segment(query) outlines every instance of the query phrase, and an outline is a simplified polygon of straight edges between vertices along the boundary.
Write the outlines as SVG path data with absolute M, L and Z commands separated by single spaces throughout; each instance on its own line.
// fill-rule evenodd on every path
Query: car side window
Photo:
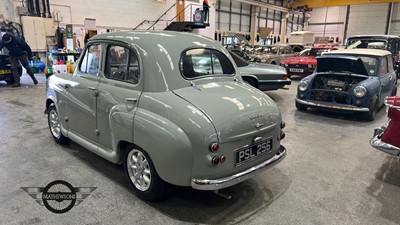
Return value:
M 391 72 L 394 70 L 393 63 L 393 57 L 390 55 L 387 56 L 388 64 L 388 71 Z
M 79 70 L 80 72 L 93 75 L 97 75 L 99 71 L 100 66 L 101 46 L 102 45 L 97 44 L 93 44 L 88 47 L 85 52 L 80 65 Z
M 379 75 L 382 76 L 386 75 L 388 72 L 388 64 L 387 57 L 383 57 L 381 60 L 380 70 L 379 71 Z
M 121 46 L 110 45 L 108 48 L 107 54 L 106 65 L 106 69 L 105 76 L 110 79 L 121 81 L 124 81 L 127 74 L 128 63 L 129 55 L 130 54 L 129 49 L 127 49 Z
M 138 58 L 135 52 L 131 50 L 130 53 L 129 64 L 128 73 L 126 78 L 126 82 L 134 83 L 135 84 L 139 82 L 140 74 L 140 70 Z

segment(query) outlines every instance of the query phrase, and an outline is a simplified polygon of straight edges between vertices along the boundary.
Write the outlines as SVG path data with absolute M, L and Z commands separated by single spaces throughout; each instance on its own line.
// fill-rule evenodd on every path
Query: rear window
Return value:
M 346 47 L 347 49 L 364 48 L 383 49 L 388 49 L 387 42 L 386 40 L 370 39 L 354 38 L 347 40 Z
M 185 78 L 192 79 L 200 77 L 209 76 L 224 76 L 228 75 L 233 76 L 235 72 L 234 67 L 231 62 L 225 54 L 219 51 L 212 49 L 199 48 L 197 49 L 190 49 L 184 52 L 181 57 L 180 66 L 181 73 Z

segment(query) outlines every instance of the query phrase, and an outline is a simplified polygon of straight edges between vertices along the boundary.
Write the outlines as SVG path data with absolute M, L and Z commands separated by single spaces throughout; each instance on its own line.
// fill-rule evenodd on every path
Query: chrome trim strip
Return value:
M 300 103 L 303 104 L 311 106 L 327 108 L 343 110 L 353 111 L 364 112 L 368 112 L 369 110 L 369 108 L 361 108 L 349 106 L 342 106 L 326 104 L 321 103 L 317 103 L 309 101 L 303 100 L 296 98 L 295 100 Z
M 192 179 L 191 184 L 192 188 L 199 190 L 216 190 L 225 188 L 234 185 L 252 177 L 259 173 L 260 173 L 272 167 L 284 159 L 286 155 L 286 148 L 281 145 L 278 153 L 268 160 L 261 163 L 246 170 L 228 177 L 221 178 L 213 180 L 203 179 Z
M 285 80 L 259 80 L 259 83 L 271 84 L 272 82 L 272 84 L 275 83 L 285 83 L 290 84 L 291 82 L 291 80 L 289 79 Z
M 394 156 L 400 156 L 400 148 L 384 142 L 380 139 L 381 136 L 385 131 L 387 127 L 388 126 L 384 125 L 383 126 L 375 128 L 373 137 L 370 141 L 370 145 L 376 149 Z

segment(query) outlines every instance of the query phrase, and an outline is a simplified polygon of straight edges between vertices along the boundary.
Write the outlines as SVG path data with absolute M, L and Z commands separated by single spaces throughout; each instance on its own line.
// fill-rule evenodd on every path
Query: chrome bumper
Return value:
M 380 139 L 381 135 L 383 134 L 387 127 L 386 123 L 385 125 L 375 128 L 373 137 L 370 141 L 370 145 L 376 149 L 395 156 L 400 156 L 400 148 L 384 142 Z
M 295 100 L 299 103 L 310 106 L 317 107 L 327 108 L 331 109 L 344 110 L 351 111 L 364 112 L 368 112 L 369 110 L 369 108 L 364 108 L 352 106 L 347 106 L 335 105 L 324 103 L 318 102 L 314 102 L 303 100 L 296 98 Z
M 242 172 L 235 174 L 231 176 L 217 179 L 213 180 L 203 179 L 192 179 L 191 184 L 192 188 L 199 190 L 216 190 L 225 188 L 234 185 L 252 177 L 259 173 L 260 173 L 272 167 L 284 159 L 286 155 L 286 151 L 285 147 L 281 146 L 279 152 L 271 158 L 264 162 L 248 169 Z

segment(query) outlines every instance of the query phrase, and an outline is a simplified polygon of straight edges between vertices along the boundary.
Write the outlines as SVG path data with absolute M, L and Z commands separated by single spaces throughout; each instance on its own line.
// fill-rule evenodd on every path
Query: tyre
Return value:
M 378 102 L 377 98 L 373 98 L 375 99 L 371 100 L 369 108 L 369 111 L 362 114 L 362 118 L 365 120 L 369 121 L 373 121 L 374 120 L 376 115 L 378 111 Z
M 8 85 L 15 83 L 14 82 L 14 78 L 10 78 L 10 79 L 5 80 Z
M 61 125 L 60 125 L 58 113 L 54 104 L 53 102 L 49 107 L 48 110 L 48 125 L 51 133 L 56 143 L 61 144 L 66 144 L 70 142 L 70 139 L 64 136 L 61 131 Z
M 136 195 L 140 198 L 147 201 L 156 201 L 161 199 L 165 194 L 166 188 L 166 184 L 159 176 L 156 171 L 152 161 L 147 153 L 136 147 L 126 151 L 124 158 L 124 169 L 130 185 L 133 189 Z
M 396 96 L 397 94 L 397 86 L 394 86 L 393 88 L 390 96 Z M 396 83 L 396 85 L 397 85 L 397 84 Z
M 298 110 L 301 111 L 306 111 L 307 109 L 307 107 L 306 106 L 302 104 L 297 102 L 298 101 L 295 101 L 295 105 Z

